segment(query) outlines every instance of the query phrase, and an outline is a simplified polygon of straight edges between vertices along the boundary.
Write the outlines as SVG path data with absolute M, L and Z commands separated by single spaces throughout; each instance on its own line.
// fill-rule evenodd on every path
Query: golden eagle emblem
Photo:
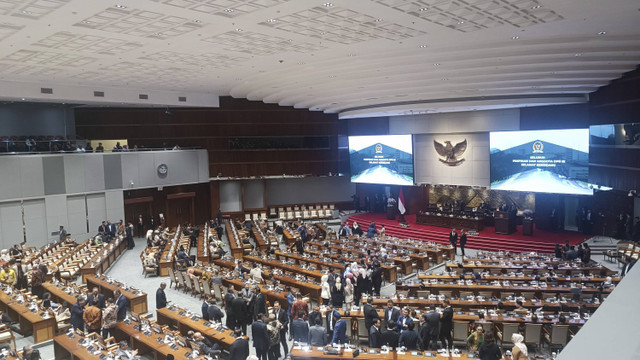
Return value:
M 446 159 L 438 159 L 443 163 L 449 166 L 457 166 L 466 160 L 462 158 L 461 159 L 457 159 L 464 154 L 467 148 L 467 139 L 453 146 L 450 141 L 445 141 L 444 145 L 434 140 L 434 146 L 436 150 L 439 155 Z

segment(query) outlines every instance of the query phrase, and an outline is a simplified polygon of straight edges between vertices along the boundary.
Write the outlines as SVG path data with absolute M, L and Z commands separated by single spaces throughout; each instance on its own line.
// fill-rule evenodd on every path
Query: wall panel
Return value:
M 355 192 L 355 184 L 350 183 L 349 177 L 345 176 L 337 177 L 317 177 L 303 178 L 281 179 L 268 179 L 266 189 L 268 206 L 291 204 L 304 204 L 351 201 L 351 197 Z
M 2 243 L 2 248 L 8 248 L 18 243 L 22 243 L 24 241 L 22 217 L 22 207 L 20 202 L 5 202 L 0 204 L 0 243 Z
M 68 232 L 75 238 L 75 234 L 82 234 L 87 232 L 87 216 L 86 199 L 85 195 L 75 195 L 66 197 L 66 207 L 68 223 L 66 227 Z M 90 234 L 95 229 L 89 229 Z
M 47 233 L 46 210 L 44 199 L 37 199 L 35 200 L 28 200 L 23 202 L 24 220 L 26 231 L 27 242 L 31 245 L 38 247 L 42 246 L 47 243 L 49 237 Z
M 220 208 L 222 212 L 233 212 L 242 211 L 242 196 L 241 181 L 224 181 L 220 183 Z
M 56 240 L 58 236 L 52 236 L 51 233 L 59 230 L 59 226 L 64 226 L 68 233 L 72 233 L 69 221 L 67 207 L 67 195 L 51 195 L 44 198 L 45 204 L 46 221 L 47 225 L 46 231 L 49 241 Z M 83 233 L 86 232 L 86 225 L 83 231 Z M 84 209 L 84 201 L 83 203 L 83 211 Z
M 264 197 L 265 191 L 265 184 L 263 180 L 252 180 L 248 181 L 243 181 L 244 191 L 244 209 L 257 209 L 265 207 Z
M 89 226 L 89 232 L 91 233 L 95 231 L 97 234 L 97 229 L 100 225 L 102 221 L 109 220 L 116 220 L 114 219 L 108 219 L 106 211 L 106 201 L 104 193 L 99 193 L 95 194 L 86 194 L 87 210 Z

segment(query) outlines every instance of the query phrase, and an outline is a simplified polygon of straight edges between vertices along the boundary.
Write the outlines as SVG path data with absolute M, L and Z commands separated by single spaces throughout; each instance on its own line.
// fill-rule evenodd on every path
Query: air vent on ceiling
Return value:
M 139 94 L 139 99 L 146 100 L 148 100 L 149 96 L 146 94 Z
M 105 95 L 103 91 L 94 91 L 94 97 L 104 97 L 104 95 Z
M 53 89 L 51 88 L 41 88 L 41 93 L 44 94 L 53 94 Z
M 181 97 L 178 97 L 178 101 L 181 102 L 185 102 L 187 101 L 187 97 L 183 96 L 179 96 Z

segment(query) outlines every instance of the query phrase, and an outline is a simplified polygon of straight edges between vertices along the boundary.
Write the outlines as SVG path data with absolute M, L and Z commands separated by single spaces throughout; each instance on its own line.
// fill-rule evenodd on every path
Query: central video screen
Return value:
M 351 176 L 351 182 L 358 183 L 362 183 L 396 185 L 414 185 L 414 177 L 413 148 L 412 135 L 386 135 L 382 136 L 349 136 L 349 153 Z
M 519 131 L 490 132 L 490 189 L 501 190 L 535 192 L 592 195 L 594 190 L 588 185 L 589 171 L 589 129 L 571 129 L 563 130 Z

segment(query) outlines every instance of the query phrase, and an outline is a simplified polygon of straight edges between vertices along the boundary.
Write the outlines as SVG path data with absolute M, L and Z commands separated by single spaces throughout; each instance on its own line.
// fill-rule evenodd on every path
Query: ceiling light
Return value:
M 436 66 L 440 66 L 440 63 L 435 63 L 432 65 Z
M 514 36 L 513 35 L 512 40 L 518 40 L 519 38 L 519 36 Z
M 374 21 L 377 22 L 382 22 L 382 19 L 380 18 L 378 18 Z
M 27 100 L 25 98 L 21 98 L 22 102 L 23 101 Z
M 324 3 L 323 6 L 328 7 L 332 7 L 333 5 L 332 3 L 328 2 L 329 3 Z
M 573 56 L 578 57 L 582 56 L 582 53 L 577 53 Z
M 125 9 L 126 7 L 127 6 L 121 5 L 116 4 L 115 7 L 121 9 Z
M 197 19 L 194 19 L 193 22 L 196 23 L 201 23 L 201 21 Z
M 324 35 L 327 33 L 323 31 L 324 32 L 320 32 L 320 35 Z
M 157 32 L 152 35 L 156 36 L 163 36 L 163 34 L 161 33 L 160 33 Z
M 443 82 L 444 81 L 450 80 L 447 78 L 442 78 Z
M 536 6 L 532 6 L 531 9 L 533 10 L 538 9 L 542 7 L 541 5 L 534 5 Z
M 429 9 L 426 7 L 421 8 L 418 10 L 421 12 L 426 11 Z
M 239 28 L 236 28 L 235 31 L 238 32 L 242 32 L 243 30 Z
M 427 45 L 420 45 L 420 48 L 427 48 Z
M 224 11 L 228 13 L 231 13 L 235 10 L 228 8 L 224 10 Z
M 277 21 L 274 19 L 269 19 L 268 18 L 267 23 L 274 23 Z
M 329 77 L 331 78 L 335 78 L 337 76 L 335 75 L 330 75 Z
M 31 15 L 33 14 L 29 11 L 23 10 L 22 13 L 27 15 Z
M 465 23 L 465 21 L 458 21 L 459 26 L 460 25 Z
M 600 35 L 604 35 L 607 33 L 605 31 L 601 31 L 596 34 Z
M 357 55 L 353 53 L 351 53 L 347 55 L 350 57 L 353 57 Z
M 299 65 L 305 64 L 305 63 L 301 61 L 296 64 L 300 64 Z
M 80 21 L 85 24 L 90 24 L 91 22 L 87 20 L 82 20 L 84 21 Z

